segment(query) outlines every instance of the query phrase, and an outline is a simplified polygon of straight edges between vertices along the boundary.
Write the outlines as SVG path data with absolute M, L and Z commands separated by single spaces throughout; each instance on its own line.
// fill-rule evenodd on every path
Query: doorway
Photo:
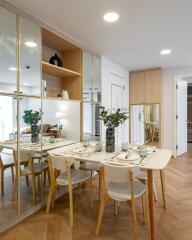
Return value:
M 175 124 L 176 132 L 176 148 L 175 153 L 176 151 L 176 156 L 179 156 L 188 152 L 192 150 L 192 74 L 191 76 L 177 77 L 176 80 L 176 126 Z

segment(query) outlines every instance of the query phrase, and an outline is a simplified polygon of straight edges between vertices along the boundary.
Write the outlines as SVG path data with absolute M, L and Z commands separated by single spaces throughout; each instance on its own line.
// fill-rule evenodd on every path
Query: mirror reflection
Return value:
M 8 221 L 16 217 L 17 215 L 18 198 L 16 193 L 14 200 L 12 196 L 13 192 L 13 187 L 15 182 L 17 171 L 17 165 L 15 164 L 14 155 L 17 155 L 17 141 L 16 137 L 17 129 L 17 118 L 16 120 L 17 104 L 16 100 L 12 97 L 8 96 L 0 96 L 0 171 L 1 175 L 0 182 L 0 189 L 1 193 L 0 198 L 0 224 L 4 222 Z
M 95 104 L 89 103 L 84 102 L 83 109 L 84 114 L 83 117 L 84 127 L 83 125 L 84 133 L 84 138 L 85 138 L 89 137 L 90 141 L 100 141 L 101 135 L 100 137 L 101 129 L 101 125 L 99 117 L 99 104 Z
M 150 145 L 159 146 L 160 144 L 160 105 L 158 104 L 148 104 L 144 105 L 132 105 L 130 109 L 131 125 L 131 143 L 134 144 L 146 144 Z

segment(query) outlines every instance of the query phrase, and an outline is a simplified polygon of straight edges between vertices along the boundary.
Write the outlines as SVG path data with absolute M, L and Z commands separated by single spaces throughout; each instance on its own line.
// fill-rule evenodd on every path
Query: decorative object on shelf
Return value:
M 44 80 L 42 80 L 42 85 L 43 97 L 46 97 L 47 96 L 46 87 L 46 81 Z
M 61 58 L 57 55 L 57 53 L 55 53 L 55 55 L 50 58 L 49 63 L 56 66 L 62 67 L 63 65 Z
M 61 94 L 58 94 L 57 97 L 61 99 L 62 95 L 61 97 Z
M 107 127 L 106 132 L 106 152 L 114 152 L 115 150 L 115 128 L 126 121 L 128 117 L 128 113 L 127 109 L 123 108 L 122 109 L 118 108 L 117 110 L 111 110 L 107 109 L 107 111 L 104 106 L 100 106 L 101 111 L 100 112 L 100 120 L 103 120 L 104 125 Z
M 62 93 L 62 98 L 65 100 L 69 100 L 69 95 L 67 90 L 63 90 Z
M 24 113 L 23 117 L 24 121 L 26 124 L 30 125 L 31 129 L 31 141 L 32 143 L 39 142 L 39 128 L 37 124 L 38 124 L 38 123 L 41 119 L 43 114 L 41 110 L 39 111 L 34 111 L 31 109 L 29 110 L 25 110 Z

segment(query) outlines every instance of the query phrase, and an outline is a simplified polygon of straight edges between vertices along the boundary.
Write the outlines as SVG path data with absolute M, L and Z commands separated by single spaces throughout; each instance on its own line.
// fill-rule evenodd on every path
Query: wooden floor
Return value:
M 83 189 L 80 196 L 78 196 L 78 191 L 74 190 L 74 200 L 75 204 L 74 213 L 74 226 L 71 231 L 68 225 L 68 207 L 67 196 L 65 196 L 56 201 L 55 209 L 49 214 L 45 214 L 45 209 L 43 209 L 26 220 L 0 236 L 1 240 L 70 240 L 70 239 L 75 240 L 129 240 L 133 239 L 133 228 L 130 208 L 125 204 L 121 204 L 117 217 L 114 216 L 113 207 L 113 203 L 107 203 L 102 224 L 101 231 L 98 237 L 95 237 L 93 233 L 95 226 L 98 205 L 98 201 L 94 201 L 94 206 L 91 207 L 88 195 L 88 189 Z M 161 196 L 159 176 L 157 172 L 156 182 L 158 187 L 158 195 L 159 201 L 155 205 L 155 213 L 157 240 L 192 240 L 192 149 L 190 152 L 177 159 L 172 159 L 165 173 L 166 178 L 167 200 L 167 210 L 163 209 Z M 148 230 L 147 226 L 143 224 L 141 206 L 139 201 L 137 205 L 138 229 L 139 239 L 144 240 L 148 240 Z M 94 193 L 94 199 L 96 200 L 98 196 L 96 183 L 95 182 Z

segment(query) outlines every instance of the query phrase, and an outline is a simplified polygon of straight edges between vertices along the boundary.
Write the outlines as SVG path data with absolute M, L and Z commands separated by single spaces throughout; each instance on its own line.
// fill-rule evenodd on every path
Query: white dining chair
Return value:
M 70 227 L 74 226 L 73 225 L 73 186 L 74 184 L 78 184 L 86 181 L 90 179 L 90 172 L 79 169 L 80 163 L 73 158 L 74 157 L 61 156 L 57 156 L 53 154 L 49 154 L 48 159 L 50 175 L 51 180 L 47 204 L 46 212 L 49 213 L 51 205 L 52 205 L 52 209 L 54 207 L 55 197 L 57 186 L 68 186 L 69 196 L 69 203 Z M 71 167 L 73 164 L 75 168 L 71 169 Z
M 30 176 L 31 176 L 32 194 L 33 205 L 37 204 L 36 203 L 36 184 L 35 180 L 37 176 L 38 178 L 38 184 L 40 189 L 40 176 L 43 172 L 44 174 L 44 179 L 46 175 L 46 172 L 48 172 L 48 163 L 46 162 L 41 161 L 41 156 L 35 156 L 35 151 L 32 150 L 20 149 L 19 154 L 19 161 L 20 171 L 18 171 L 18 165 L 17 152 L 15 149 L 13 152 L 14 160 L 16 171 L 16 175 L 14 181 L 12 193 L 12 199 L 14 202 L 16 194 L 18 185 L 19 177 L 23 176 L 26 177 L 27 181 L 27 185 L 29 185 L 28 178 Z M 33 162 L 36 160 L 38 160 L 38 162 Z
M 102 176 L 102 184 L 101 189 L 102 195 L 100 203 L 97 223 L 95 232 L 97 236 L 99 233 L 103 215 L 105 204 L 105 202 L 109 200 L 113 200 L 116 202 L 120 202 L 124 201 L 129 203 L 130 202 L 131 203 L 133 220 L 134 224 L 134 235 L 136 240 L 137 238 L 137 228 L 136 226 L 137 222 L 136 218 L 135 199 L 141 197 L 144 199 L 144 195 L 146 190 L 145 185 L 134 177 L 134 173 L 139 168 L 135 167 L 125 166 L 120 166 L 109 164 L 109 162 L 102 162 L 101 171 L 100 169 Z

